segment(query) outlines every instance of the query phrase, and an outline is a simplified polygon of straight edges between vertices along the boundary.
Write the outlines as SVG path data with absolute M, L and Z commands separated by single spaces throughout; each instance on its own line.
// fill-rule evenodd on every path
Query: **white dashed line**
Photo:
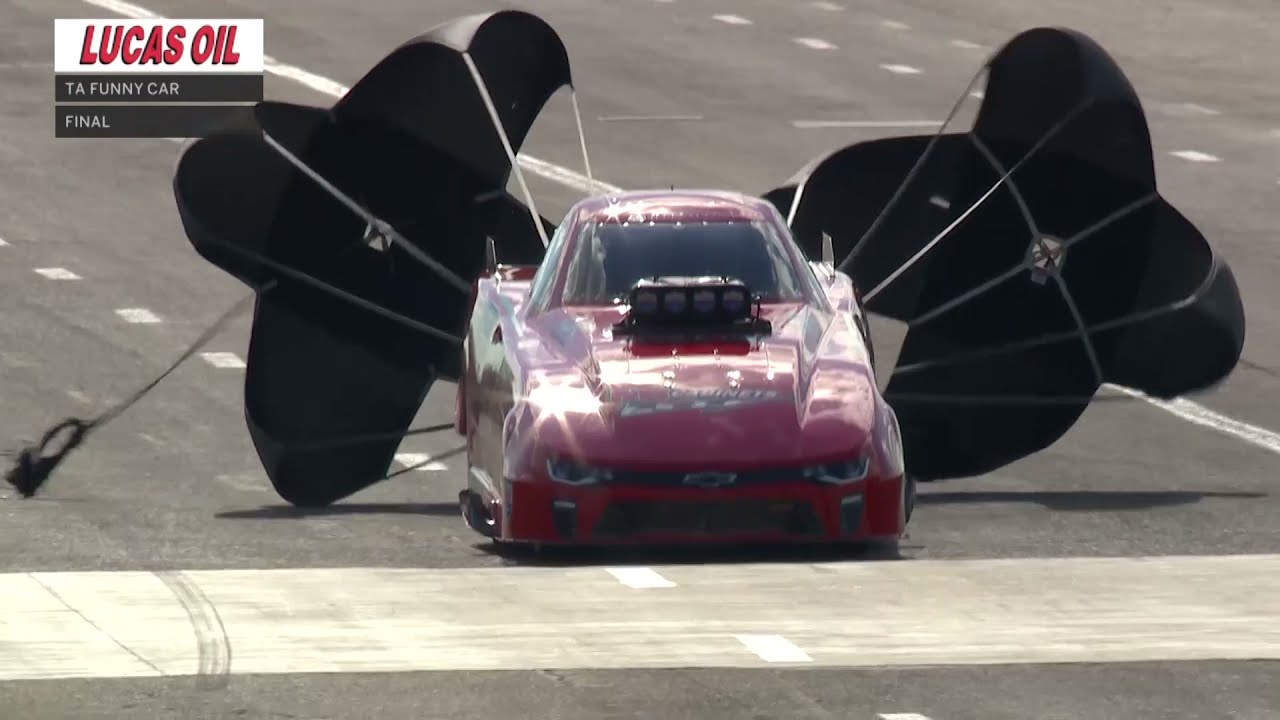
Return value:
M 155 314 L 149 310 L 144 308 L 123 308 L 115 310 L 116 314 L 129 323 L 142 324 L 152 324 L 161 322 L 161 319 Z
M 976 99 L 984 99 L 985 95 L 984 91 L 973 91 L 969 93 L 969 97 L 972 97 Z
M 1192 162 L 1207 163 L 1220 162 L 1219 158 L 1213 155 L 1193 150 L 1184 150 L 1180 151 L 1173 151 L 1170 154 L 1181 159 Z
M 824 40 L 817 38 L 801 37 L 793 39 L 796 43 L 811 49 L 820 50 L 830 50 L 837 49 L 835 45 Z
M 780 635 L 769 635 L 740 634 L 733 636 L 748 649 L 766 662 L 775 663 L 804 663 L 813 662 L 812 658 L 799 647 Z
M 705 120 L 702 115 L 616 115 L 612 116 L 598 116 L 599 122 L 621 122 L 670 121 L 677 122 L 681 121 L 688 122 Z
M 201 354 L 202 359 L 214 367 L 225 369 L 241 369 L 246 367 L 246 363 L 237 355 L 231 352 L 206 352 Z
M 876 121 L 844 120 L 796 120 L 791 123 L 796 129 L 821 129 L 840 128 L 844 129 L 857 128 L 936 128 L 942 125 L 941 121 L 926 120 Z
M 394 456 L 395 461 L 407 468 L 411 468 L 416 471 L 444 471 L 448 469 L 445 464 L 437 461 L 432 461 L 432 456 L 428 454 L 416 453 L 399 453 Z
M 9 246 L 9 243 L 2 238 L 0 238 L 0 247 L 5 247 Z
M 713 16 L 713 19 L 726 24 L 735 25 L 749 25 L 753 24 L 751 20 L 737 15 L 727 14 L 719 14 Z
M 916 713 L 878 713 L 879 720 L 932 720 L 928 716 Z
M 1280 453 L 1280 434 L 1226 417 L 1188 400 L 1182 399 L 1166 402 L 1140 396 L 1154 406 L 1192 423 L 1213 428 L 1256 446 Z M 517 159 L 525 169 L 546 179 L 577 191 L 589 193 L 613 193 L 622 191 L 621 187 L 597 180 L 591 180 L 576 171 L 531 156 L 521 155 Z M 264 57 L 264 70 L 273 75 L 296 82 L 319 93 L 338 98 L 345 94 L 349 88 L 336 81 L 316 74 L 296 66 L 283 63 L 272 57 Z M 160 17 L 148 9 L 119 0 L 83 0 L 88 4 L 134 19 L 150 19 Z M 951 41 L 952 46 L 968 49 L 981 49 L 981 45 L 957 38 Z M 1271 130 L 1272 137 L 1280 138 L 1280 128 Z
M 1221 114 L 1218 110 L 1194 103 L 1180 103 L 1169 106 L 1170 110 L 1177 114 L 1206 116 L 1209 117 L 1219 116 Z
M 896 20 L 887 19 L 880 22 L 881 26 L 887 29 L 902 31 L 909 30 L 911 26 Z
M 264 491 L 268 488 L 254 476 L 247 474 L 221 474 L 214 477 L 216 480 L 226 486 L 239 491 L 256 493 Z
M 819 1 L 811 3 L 815 9 L 834 12 L 842 11 L 844 9 L 841 5 L 831 2 Z
M 76 280 L 83 279 L 79 275 L 67 269 L 59 267 L 52 267 L 48 268 L 34 268 L 35 272 L 49 279 L 56 280 Z
M 947 199 L 936 195 L 929 198 L 929 202 L 936 207 L 946 210 L 950 209 L 951 205 Z
M 78 402 L 88 405 L 93 404 L 91 398 L 83 392 L 75 389 L 66 390 L 67 395 Z
M 921 73 L 921 70 L 912 66 L 895 64 L 883 64 L 879 66 L 885 70 L 897 74 L 912 75 Z
M 644 567 L 619 567 L 617 568 L 606 568 L 607 572 L 613 576 L 622 584 L 635 589 L 668 588 L 678 586 L 650 568 Z

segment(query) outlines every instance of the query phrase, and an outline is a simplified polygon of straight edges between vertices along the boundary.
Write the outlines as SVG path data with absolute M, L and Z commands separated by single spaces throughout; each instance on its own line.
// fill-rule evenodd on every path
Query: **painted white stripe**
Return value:
M 751 20 L 741 16 L 730 14 L 718 14 L 713 16 L 713 19 L 726 24 L 735 25 L 749 25 L 753 24 Z
M 1218 431 L 1280 455 L 1280 434 L 1263 428 L 1239 421 L 1183 398 L 1177 398 L 1167 401 L 1153 398 L 1133 389 L 1112 385 L 1106 387 L 1143 400 L 1188 422 Z
M 821 0 L 810 4 L 815 8 L 815 9 L 834 12 L 842 11 L 845 8 L 837 3 Z
M 813 662 L 812 658 L 799 647 L 780 635 L 737 634 L 733 636 L 749 650 L 766 662 L 775 663 L 804 663 Z
M 57 267 L 52 267 L 48 268 L 34 268 L 35 272 L 49 279 L 58 280 L 76 280 L 83 279 L 79 275 L 65 268 Z
M 1213 155 L 1194 150 L 1183 150 L 1179 151 L 1172 151 L 1170 154 L 1181 159 L 1193 162 L 1208 163 L 1217 162 L 1221 159 Z
M 937 195 L 935 195 L 930 197 L 929 202 L 933 205 L 942 209 L 946 210 L 950 209 L 951 204 L 947 199 Z
M 620 582 L 629 587 L 637 589 L 666 588 L 676 587 L 677 585 L 650 568 L 646 567 L 619 567 L 615 568 L 606 568 L 607 572 L 613 576 Z
M 634 122 L 657 121 L 700 121 L 705 118 L 701 115 L 613 115 L 611 116 L 599 116 L 598 120 L 602 122 Z
M 1209 107 L 1194 103 L 1177 103 L 1167 104 L 1163 106 L 1169 113 L 1176 115 L 1196 115 L 1200 116 L 1213 117 L 1221 115 L 1220 111 Z
M 449 468 L 443 463 L 436 461 L 432 461 L 432 456 L 428 454 L 418 453 L 399 453 L 394 456 L 395 461 L 407 468 L 412 468 L 416 471 L 426 472 L 429 471 L 444 471 Z
M 204 360 L 215 368 L 228 369 L 240 369 L 246 367 L 246 363 L 237 355 L 231 352 L 205 352 L 200 354 Z
M 0 247 L 5 247 L 9 246 L 9 243 L 2 238 L 0 238 Z
M 1179 399 L 1176 410 L 1171 404 L 1147 399 L 1153 405 L 1184 419 L 1203 425 L 1210 422 L 1216 423 L 1207 426 L 1257 445 L 1253 438 L 1275 436 L 1271 431 L 1221 416 L 1188 400 Z M 521 155 L 519 161 L 523 168 L 548 180 L 583 193 L 617 193 L 622 191 L 621 187 L 600 181 L 591 181 L 580 173 L 531 156 Z M 276 76 L 292 80 L 319 93 L 337 97 L 346 93 L 346 86 L 298 67 L 281 63 L 270 56 L 263 59 L 265 71 Z M 136 18 L 159 17 L 148 9 L 118 0 L 83 0 L 89 4 L 126 16 Z M 982 46 L 965 40 L 952 40 L 952 46 L 976 50 Z M 1197 420 L 1190 420 L 1186 415 L 1195 413 Z M 1280 128 L 1272 131 L 1274 136 L 1280 137 Z M 1222 418 L 1227 422 L 1219 422 L 1210 418 Z M 1269 445 L 1259 445 L 1270 450 L 1275 450 Z
M 664 566 L 652 568 L 681 587 L 668 603 L 625 586 L 599 568 L 540 567 L 433 569 L 352 568 L 190 571 L 181 574 L 205 601 L 200 614 L 213 619 L 233 651 L 231 673 L 246 674 L 559 668 L 758 667 L 760 662 L 802 662 L 831 667 L 1280 659 L 1280 555 L 1259 556 L 918 561 L 876 564 L 855 562 L 811 564 L 744 564 Z M 201 663 L 188 614 L 165 583 L 149 572 L 0 573 L 0 679 L 193 675 Z M 868 613 L 866 602 L 835 602 L 833 598 L 875 598 L 875 613 Z
M 830 50 L 837 49 L 835 45 L 827 41 L 817 38 L 801 37 L 793 39 L 796 43 L 811 49 L 820 50 Z
M 145 308 L 122 308 L 115 310 L 116 314 L 129 323 L 142 324 L 149 324 L 160 323 L 161 319 L 157 315 Z
M 928 716 L 916 713 L 878 713 L 878 718 L 881 720 L 932 720 Z
M 881 121 L 869 120 L 796 120 L 791 123 L 796 129 L 861 128 L 938 128 L 943 122 L 932 120 L 887 120 Z
M 912 66 L 896 64 L 883 64 L 879 66 L 885 70 L 897 74 L 913 75 L 923 73 L 920 69 Z
M 891 19 L 881 20 L 880 25 L 888 29 L 902 31 L 908 30 L 911 28 L 908 24 Z

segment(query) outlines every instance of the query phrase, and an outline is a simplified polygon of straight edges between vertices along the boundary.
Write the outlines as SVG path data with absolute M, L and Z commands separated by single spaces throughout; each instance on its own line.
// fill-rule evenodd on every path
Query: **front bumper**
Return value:
M 904 530 L 902 478 L 884 479 L 872 478 L 838 487 L 802 480 L 734 488 L 658 488 L 628 485 L 567 486 L 547 480 L 503 482 L 498 496 L 477 487 L 491 516 L 493 536 L 501 541 L 555 544 L 711 544 L 742 542 L 827 542 L 898 538 Z

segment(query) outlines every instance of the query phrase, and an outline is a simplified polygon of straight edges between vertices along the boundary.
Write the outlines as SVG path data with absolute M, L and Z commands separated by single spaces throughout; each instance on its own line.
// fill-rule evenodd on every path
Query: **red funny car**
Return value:
M 896 417 L 876 388 L 863 314 L 849 277 L 825 263 L 807 261 L 774 205 L 762 199 L 724 192 L 658 191 L 596 197 L 578 203 L 558 228 L 539 267 L 498 267 L 478 281 L 465 348 L 466 363 L 458 388 L 457 429 L 467 437 L 468 488 L 460 497 L 468 525 L 499 541 L 529 543 L 608 543 L 770 540 L 836 541 L 899 538 L 911 514 L 914 487 L 905 477 Z

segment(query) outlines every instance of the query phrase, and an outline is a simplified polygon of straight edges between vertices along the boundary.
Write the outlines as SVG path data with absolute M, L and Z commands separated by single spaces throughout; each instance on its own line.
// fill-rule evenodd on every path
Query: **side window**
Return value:
M 552 285 L 552 280 L 564 248 L 568 227 L 570 223 L 568 217 L 556 230 L 549 244 L 543 260 L 531 283 L 530 299 L 527 307 L 532 310 L 540 310 L 545 308 L 548 294 Z

